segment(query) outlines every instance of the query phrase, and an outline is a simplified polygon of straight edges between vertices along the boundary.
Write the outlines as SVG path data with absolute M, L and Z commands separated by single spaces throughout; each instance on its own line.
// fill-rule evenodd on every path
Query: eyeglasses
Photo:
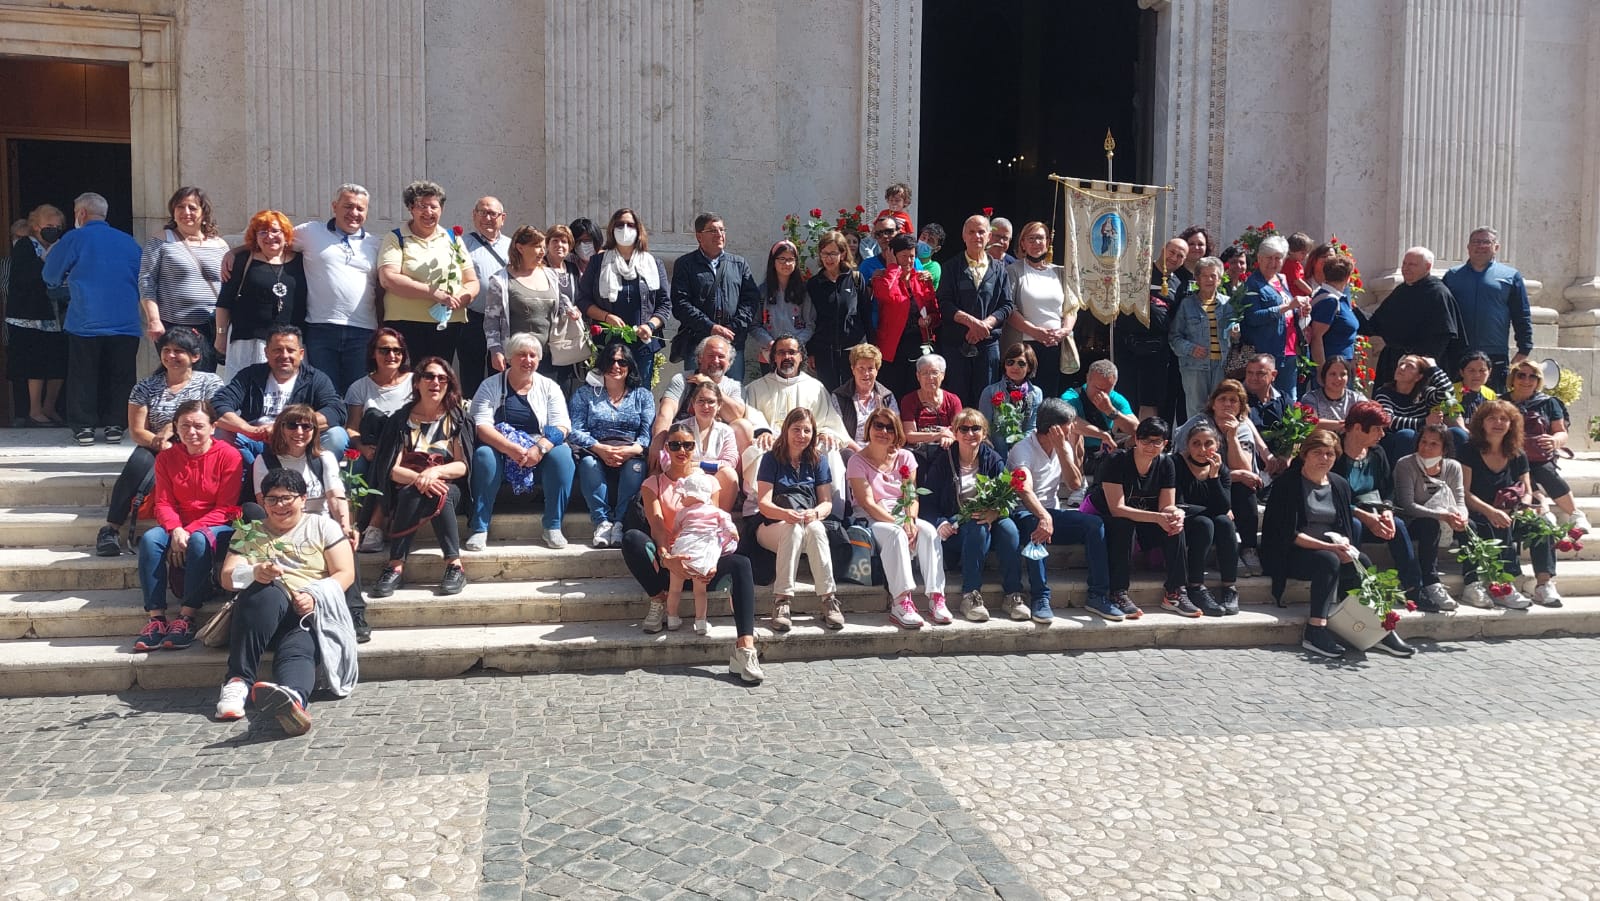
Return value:
M 964 434 L 981 434 L 984 430 L 984 426 L 974 425 L 964 425 L 958 427 L 957 432 Z
M 314 431 L 316 426 L 313 422 L 301 420 L 302 421 L 285 422 L 283 427 L 287 430 L 296 431 Z
M 883 238 L 891 238 L 898 234 L 897 230 L 885 229 L 873 232 L 874 237 Z
M 503 212 L 493 212 L 479 209 L 478 214 L 490 218 L 498 218 L 503 219 L 507 215 Z
M 380 354 L 396 356 L 404 356 L 405 352 L 404 348 L 396 347 L 381 346 L 376 349 L 376 353 Z
M 726 234 L 726 227 L 719 225 L 714 225 L 702 229 L 697 233 L 704 234 Z
M 1148 447 L 1160 448 L 1165 446 L 1166 439 L 1159 437 L 1148 437 L 1146 438 L 1136 439 L 1135 443 Z
M 891 423 L 880 420 L 872 423 L 871 427 L 873 431 L 892 433 L 894 432 L 894 425 Z
M 694 441 L 670 441 L 665 444 L 668 451 L 676 453 L 692 451 L 695 447 Z
M 1016 358 L 1005 360 L 1005 365 L 1010 366 L 1024 366 L 1028 365 L 1028 360 L 1025 358 Z
M 447 382 L 449 378 L 448 374 L 436 372 L 424 372 L 418 377 L 423 381 L 428 381 Z
M 276 507 L 281 507 L 290 505 L 294 501 L 298 499 L 302 496 L 294 493 L 289 495 L 266 495 L 263 499 L 267 506 Z

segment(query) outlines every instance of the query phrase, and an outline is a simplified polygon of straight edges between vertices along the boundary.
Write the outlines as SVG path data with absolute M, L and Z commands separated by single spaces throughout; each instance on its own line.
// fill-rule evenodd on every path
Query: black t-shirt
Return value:
M 1488 467 L 1476 446 L 1470 444 L 1461 450 L 1459 461 L 1465 470 L 1470 472 L 1471 493 L 1480 500 L 1492 504 L 1498 491 L 1502 488 L 1521 483 L 1522 477 L 1529 472 L 1528 458 L 1523 453 L 1512 457 L 1503 470 L 1496 472 Z
M 1226 466 L 1220 467 L 1217 478 L 1203 479 L 1196 476 L 1187 461 L 1169 456 L 1173 460 L 1177 481 L 1177 499 L 1179 503 L 1201 508 L 1205 516 L 1224 516 L 1231 508 L 1231 480 Z
M 1138 473 L 1133 450 L 1122 450 L 1111 455 L 1102 462 L 1098 472 L 1098 482 L 1093 493 L 1093 502 L 1100 511 L 1110 510 L 1103 489 L 1103 484 L 1118 484 L 1122 486 L 1125 505 L 1136 509 L 1154 511 L 1160 509 L 1159 498 L 1162 489 L 1176 489 L 1176 462 L 1170 454 L 1158 455 L 1144 475 Z

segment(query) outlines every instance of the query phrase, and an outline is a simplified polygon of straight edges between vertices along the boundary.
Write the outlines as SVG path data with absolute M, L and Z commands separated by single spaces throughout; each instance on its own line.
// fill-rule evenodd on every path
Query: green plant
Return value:
M 1470 532 L 1469 536 L 1461 546 L 1453 550 L 1452 554 L 1460 561 L 1464 568 L 1470 568 L 1478 580 L 1487 584 L 1489 593 L 1495 597 L 1505 596 L 1512 591 L 1511 577 L 1504 568 L 1501 556 L 1505 544 L 1496 538 L 1486 538 Z
M 1359 603 L 1371 609 L 1382 618 L 1382 626 L 1391 632 L 1399 622 L 1398 606 L 1411 610 L 1416 609 L 1416 603 L 1406 598 L 1396 570 L 1367 568 L 1358 561 L 1354 563 L 1360 575 L 1360 582 L 1357 589 L 1351 596 Z
M 930 494 L 928 489 L 916 487 L 913 473 L 909 466 L 901 465 L 900 470 L 901 482 L 900 493 L 891 511 L 893 516 L 903 525 L 908 525 L 912 523 L 911 507 L 918 501 L 920 496 Z
M 1289 407 L 1283 416 L 1270 428 L 1264 434 L 1273 455 L 1287 458 L 1295 453 L 1302 441 L 1316 429 L 1320 419 L 1311 407 L 1303 403 L 1297 402 Z
M 352 521 L 369 496 L 382 496 L 382 492 L 371 487 L 363 475 L 354 471 L 353 466 L 355 461 L 360 459 L 360 451 L 353 448 L 347 448 L 344 453 L 344 458 L 340 463 L 339 474 L 344 487 Z
M 995 428 L 1003 437 L 1008 445 L 1014 445 L 1022 441 L 1025 436 L 1023 426 L 1027 396 L 1019 389 L 1012 389 L 1008 392 L 998 389 L 991 398 L 995 411 Z
M 960 511 L 955 518 L 956 522 L 971 521 L 977 514 L 987 511 L 993 511 L 1001 517 L 1009 516 L 1018 502 L 1018 491 L 1024 483 L 1025 476 L 1020 468 L 1003 475 L 990 477 L 979 473 L 975 478 L 975 491 L 972 499 L 962 504 Z

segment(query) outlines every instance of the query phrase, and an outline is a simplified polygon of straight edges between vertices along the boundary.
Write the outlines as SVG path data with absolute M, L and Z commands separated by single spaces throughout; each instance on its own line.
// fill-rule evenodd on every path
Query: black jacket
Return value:
M 57 318 L 56 310 L 48 295 L 48 290 L 42 276 L 44 261 L 38 255 L 30 237 L 17 239 L 12 248 L 5 314 L 9 318 L 32 320 L 53 320 Z
M 843 273 L 837 281 L 830 280 L 821 270 L 807 281 L 806 288 L 817 314 L 817 327 L 807 347 L 812 354 L 839 353 L 866 341 L 866 327 L 871 318 L 873 299 L 870 290 L 854 269 Z
M 269 365 L 263 362 L 245 367 L 211 399 L 218 417 L 232 411 L 248 422 L 253 422 L 263 415 L 266 380 L 272 377 Z M 308 363 L 302 363 L 292 392 L 286 404 L 307 404 L 324 417 L 328 427 L 343 426 L 346 420 L 348 408 L 328 377 Z
M 965 312 L 981 320 L 993 316 L 997 323 L 981 346 L 996 342 L 1014 306 L 1010 282 L 1003 264 L 990 259 L 981 285 L 974 285 L 964 251 L 953 260 L 945 263 L 936 297 L 940 314 L 940 343 L 944 353 L 957 352 L 966 341 L 966 326 L 957 324 L 954 317 L 957 312 Z
M 953 443 L 947 448 L 943 448 L 933 454 L 927 475 L 923 484 L 931 493 L 925 497 L 921 509 L 921 517 L 935 523 L 953 518 L 960 512 L 958 464 L 958 446 Z M 987 477 L 996 477 L 1005 472 L 1006 462 L 987 441 L 978 445 L 978 473 Z
M 1417 354 L 1434 359 L 1448 374 L 1455 374 L 1461 357 L 1465 352 L 1464 327 L 1456 299 L 1439 278 L 1429 275 L 1415 283 L 1398 285 L 1363 324 L 1360 333 L 1384 339 L 1384 348 L 1377 363 L 1374 384 L 1383 385 L 1392 381 L 1394 370 L 1400 357 L 1407 354 Z
M 372 487 L 382 492 L 382 498 L 386 512 L 392 513 L 399 492 L 392 481 L 392 470 L 403 450 L 409 450 L 411 432 L 408 421 L 414 405 L 412 401 L 388 417 L 378 441 L 372 463 Z M 448 412 L 452 428 L 462 444 L 464 461 L 470 467 L 475 447 L 475 429 L 465 410 L 456 407 Z M 462 487 L 463 504 L 467 497 L 467 476 L 458 480 Z M 498 490 L 498 484 L 488 490 Z
M 712 325 L 722 325 L 734 331 L 734 352 L 742 348 L 762 298 L 748 265 L 742 257 L 725 251 L 720 255 L 717 271 L 713 271 L 710 261 L 698 249 L 677 258 L 671 278 L 670 311 L 679 322 L 681 331 L 689 336 L 688 349 L 711 334 Z
M 1263 569 L 1272 579 L 1272 592 L 1275 597 L 1281 596 L 1286 580 L 1295 574 L 1288 572 L 1288 564 L 1296 537 L 1305 529 L 1305 506 L 1301 475 L 1301 461 L 1297 459 L 1273 483 L 1262 522 L 1259 554 Z M 1352 493 L 1348 481 L 1331 471 L 1328 477 L 1333 489 L 1338 531 L 1348 537 L 1355 536 Z

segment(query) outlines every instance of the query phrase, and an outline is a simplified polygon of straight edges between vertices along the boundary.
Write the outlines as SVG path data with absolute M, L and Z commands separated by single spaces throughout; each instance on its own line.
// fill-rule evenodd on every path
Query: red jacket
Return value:
M 158 525 L 169 531 L 181 527 L 190 532 L 228 523 L 239 515 L 243 467 L 241 455 L 231 444 L 215 439 L 209 450 L 196 457 L 180 444 L 164 449 L 155 460 L 155 518 Z
M 897 359 L 905 331 L 910 330 L 921 339 L 919 319 L 921 311 L 927 311 L 930 318 L 929 325 L 930 344 L 935 343 L 931 338 L 938 326 L 940 319 L 936 299 L 930 282 L 919 274 L 913 274 L 909 281 L 903 279 L 901 266 L 893 266 L 882 271 L 882 277 L 874 276 L 871 283 L 871 290 L 875 301 L 877 322 L 873 331 L 874 342 L 879 348 L 885 361 L 893 362 Z

